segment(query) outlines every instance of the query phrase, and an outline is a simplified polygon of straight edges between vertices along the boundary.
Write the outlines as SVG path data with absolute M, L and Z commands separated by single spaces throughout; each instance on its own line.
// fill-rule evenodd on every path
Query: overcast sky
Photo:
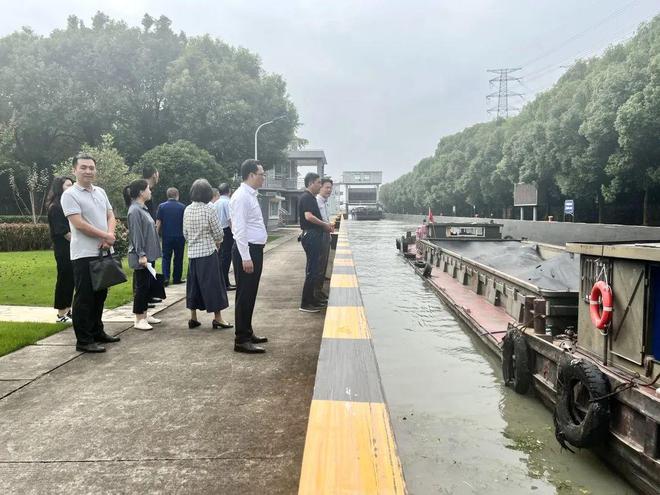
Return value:
M 45 35 L 55 28 L 66 26 L 66 17 L 72 13 L 88 21 L 97 10 L 137 26 L 145 11 L 154 17 L 166 14 L 173 22 L 173 28 L 191 35 L 209 33 L 234 45 L 244 46 L 260 55 L 266 70 L 283 74 L 303 124 L 298 134 L 310 141 L 309 149 L 323 148 L 329 161 L 328 173 L 337 176 L 344 170 L 383 170 L 387 182 L 410 170 L 422 157 L 432 154 L 440 137 L 488 119 L 486 95 L 496 88 L 489 88 L 487 68 L 522 67 L 523 85 L 517 88 L 529 101 L 536 92 L 549 88 L 574 59 L 600 53 L 609 44 L 629 37 L 640 23 L 660 12 L 658 0 L 411 0 L 402 1 L 310 0 L 119 0 L 90 2 L 86 0 L 1 0 L 0 36 L 27 26 Z

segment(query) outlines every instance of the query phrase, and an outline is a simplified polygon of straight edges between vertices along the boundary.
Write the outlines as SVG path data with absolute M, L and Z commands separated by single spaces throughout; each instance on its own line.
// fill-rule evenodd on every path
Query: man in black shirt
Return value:
M 315 292 L 318 278 L 323 275 L 320 272 L 320 257 L 322 249 L 323 232 L 333 232 L 333 226 L 329 223 L 323 221 L 316 197 L 321 187 L 321 181 L 318 174 L 310 172 L 305 177 L 305 191 L 299 200 L 298 206 L 300 222 L 300 226 L 303 231 L 301 242 L 305 251 L 307 259 L 306 266 L 306 276 L 302 296 L 300 311 L 312 313 L 319 312 L 325 303 L 316 299 Z

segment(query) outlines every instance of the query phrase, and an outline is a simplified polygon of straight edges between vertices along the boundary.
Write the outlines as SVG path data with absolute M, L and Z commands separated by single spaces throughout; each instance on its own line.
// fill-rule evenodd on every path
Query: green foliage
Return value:
M 50 324 L 26 322 L 0 322 L 0 357 L 31 344 L 56 333 L 68 327 L 68 324 L 58 324 L 54 323 Z
M 207 36 L 188 37 L 184 32 L 175 33 L 168 18 L 145 15 L 140 26 L 133 27 L 98 12 L 88 24 L 75 16 L 69 16 L 65 27 L 42 37 L 25 28 L 0 39 L 0 194 L 0 203 L 13 204 L 7 180 L 1 172 L 11 165 L 18 178 L 35 163 L 38 170 L 52 170 L 52 165 L 64 162 L 85 146 L 96 150 L 109 148 L 106 136 L 113 135 L 112 146 L 128 165 L 134 166 L 146 152 L 160 145 L 184 139 L 206 150 L 233 175 L 242 161 L 253 154 L 252 142 L 255 128 L 261 123 L 280 115 L 288 116 L 263 130 L 259 136 L 259 155 L 270 167 L 285 162 L 285 152 L 291 142 L 299 142 L 295 136 L 299 118 L 280 75 L 265 73 L 258 55 Z M 120 197 L 113 192 L 111 201 L 116 209 L 121 206 Z M 123 185 L 128 177 L 114 176 L 117 186 Z M 110 184 L 99 184 L 106 189 Z
M 7 223 L 17 224 L 18 223 L 27 223 L 32 222 L 32 217 L 28 215 L 0 215 L 0 224 Z M 47 216 L 40 216 L 36 218 L 38 223 L 47 223 Z
M 209 152 L 188 141 L 179 140 L 171 144 L 164 144 L 156 147 L 144 154 L 139 163 L 140 168 L 150 165 L 159 170 L 160 180 L 158 185 L 154 192 L 154 201 L 159 203 L 166 200 L 166 191 L 168 187 L 175 187 L 179 189 L 181 201 L 189 202 L 189 191 L 192 184 L 197 178 L 206 178 L 215 188 L 221 182 L 226 181 L 231 178 L 226 169 L 218 163 Z
M 44 224 L 24 223 L 20 224 L 12 223 L 0 223 L 0 252 L 11 251 L 21 251 L 32 250 L 49 249 L 52 244 L 48 225 Z
M 123 196 L 123 188 L 133 180 L 138 177 L 137 174 L 131 173 L 124 159 L 114 145 L 114 140 L 111 134 L 106 134 L 101 137 L 101 142 L 99 146 L 81 145 L 81 151 L 89 154 L 95 158 L 97 167 L 97 177 L 95 184 L 105 190 L 116 215 L 126 212 Z M 72 157 L 59 164 L 53 171 L 54 176 L 72 176 Z
M 626 203 L 628 207 L 620 221 L 638 221 L 643 208 L 645 224 L 649 220 L 647 208 L 660 193 L 660 57 L 660 15 L 649 23 L 642 25 L 634 38 L 625 44 L 612 47 L 602 57 L 578 62 L 550 89 L 525 106 L 519 115 L 510 119 L 475 125 L 461 132 L 441 139 L 434 155 L 421 160 L 414 169 L 381 189 L 381 198 L 389 212 L 424 213 L 430 205 L 436 213 L 449 214 L 455 206 L 458 215 L 471 215 L 474 210 L 482 216 L 505 216 L 512 205 L 513 184 L 520 182 L 536 182 L 542 206 L 541 216 L 561 213 L 563 200 L 569 196 L 578 202 L 578 216 L 588 220 L 603 219 L 606 202 Z M 629 204 L 636 197 L 637 203 Z
M 124 221 L 117 219 L 115 233 L 116 242 L 113 246 L 115 253 L 119 256 L 123 258 L 127 256 L 129 245 L 129 232 L 127 227 Z

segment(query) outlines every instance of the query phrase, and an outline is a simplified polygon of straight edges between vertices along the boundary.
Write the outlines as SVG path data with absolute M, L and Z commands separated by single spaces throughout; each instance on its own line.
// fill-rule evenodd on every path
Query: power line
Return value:
M 521 68 L 501 68 L 499 69 L 490 69 L 486 71 L 497 75 L 497 77 L 492 78 L 488 81 L 492 87 L 496 82 L 499 88 L 495 91 L 487 95 L 487 100 L 497 97 L 497 105 L 487 110 L 489 114 L 496 114 L 496 118 L 505 118 L 509 117 L 511 113 L 521 108 L 510 106 L 510 98 L 522 98 L 524 94 L 514 92 L 509 89 L 509 82 L 520 82 L 522 78 L 509 76 L 512 73 L 521 70 Z
M 631 6 L 639 0 L 632 0 L 622 7 L 618 8 L 596 23 L 588 27 L 582 31 L 570 37 L 554 47 L 546 51 L 532 59 L 522 64 L 524 68 L 550 55 L 579 38 L 610 20 L 610 19 L 620 15 Z

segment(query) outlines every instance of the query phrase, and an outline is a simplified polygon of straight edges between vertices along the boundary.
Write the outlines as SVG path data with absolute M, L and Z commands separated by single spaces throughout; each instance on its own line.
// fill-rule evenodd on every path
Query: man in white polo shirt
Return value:
M 73 171 L 77 182 L 62 195 L 61 204 L 65 215 L 69 221 L 71 230 L 70 252 L 73 265 L 75 291 L 72 308 L 73 325 L 77 340 L 76 350 L 83 352 L 105 352 L 105 348 L 98 343 L 118 342 L 120 337 L 114 337 L 105 333 L 102 318 L 103 308 L 108 290 L 94 291 L 92 287 L 89 262 L 99 256 L 99 249 L 111 249 L 116 240 L 114 234 L 116 222 L 112 207 L 104 190 L 93 185 L 96 175 L 96 160 L 88 154 L 78 154 L 72 161 Z

